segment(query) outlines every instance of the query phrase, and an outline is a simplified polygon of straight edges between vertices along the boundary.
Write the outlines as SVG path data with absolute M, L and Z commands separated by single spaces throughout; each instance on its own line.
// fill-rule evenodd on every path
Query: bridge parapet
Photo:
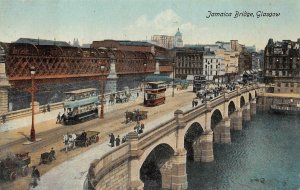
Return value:
M 129 152 L 129 143 L 125 143 L 117 148 L 112 150 L 107 153 L 101 158 L 93 161 L 90 166 L 88 174 L 89 184 L 90 189 L 117 189 L 121 188 L 122 189 L 126 189 L 129 187 L 128 180 L 128 164 L 130 155 Z M 119 178 L 114 180 L 115 176 Z M 113 180 L 117 183 L 112 183 Z

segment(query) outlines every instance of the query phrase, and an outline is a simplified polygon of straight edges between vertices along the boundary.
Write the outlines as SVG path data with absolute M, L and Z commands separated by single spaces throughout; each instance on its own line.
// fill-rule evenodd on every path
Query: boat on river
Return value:
M 295 115 L 296 114 L 300 114 L 300 103 L 294 103 L 290 102 L 292 103 L 285 103 L 275 104 L 270 106 L 270 110 L 274 113 L 285 114 L 291 114 Z

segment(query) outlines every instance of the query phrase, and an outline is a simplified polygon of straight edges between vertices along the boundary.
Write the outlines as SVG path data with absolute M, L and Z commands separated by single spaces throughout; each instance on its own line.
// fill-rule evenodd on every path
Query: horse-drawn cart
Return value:
M 17 176 L 27 176 L 29 172 L 29 168 L 28 165 L 30 164 L 31 160 L 31 159 L 28 152 L 24 152 L 22 153 L 16 154 L 12 156 L 8 156 L 7 158 L 0 160 L 0 179 L 8 180 L 12 181 L 16 179 Z
M 75 142 L 76 146 L 84 147 L 88 147 L 87 146 L 92 144 L 93 143 L 97 143 L 99 140 L 99 136 L 100 132 L 96 131 L 86 131 L 86 135 L 85 136 L 82 132 L 82 134 L 76 134 L 77 137 Z
M 142 120 L 147 119 L 147 115 L 148 111 L 141 111 L 135 110 L 137 111 L 131 111 L 133 112 L 126 111 L 125 114 L 126 123 L 130 122 L 131 121 L 138 121 Z

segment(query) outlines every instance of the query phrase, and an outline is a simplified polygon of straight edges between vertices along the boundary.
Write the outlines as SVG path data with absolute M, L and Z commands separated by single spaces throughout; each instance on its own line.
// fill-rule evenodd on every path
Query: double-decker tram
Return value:
M 66 92 L 65 95 L 64 108 L 64 112 L 61 118 L 65 125 L 66 124 L 73 124 L 92 117 L 97 117 L 98 115 L 98 108 L 99 102 L 98 97 L 96 92 L 96 88 L 88 88 L 86 89 L 82 89 L 69 92 Z
M 147 106 L 154 106 L 158 105 L 163 104 L 165 103 L 165 99 L 166 83 L 164 82 L 147 82 L 146 84 L 145 82 L 144 95 L 144 105 Z
M 202 75 L 196 75 L 194 76 L 193 85 L 193 92 L 196 92 L 205 88 L 206 84 L 206 76 Z

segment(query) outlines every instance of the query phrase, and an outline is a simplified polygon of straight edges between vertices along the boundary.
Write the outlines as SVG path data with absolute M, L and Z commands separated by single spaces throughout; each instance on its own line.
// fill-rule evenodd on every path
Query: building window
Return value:
M 280 87 L 280 83 L 277 83 L 277 87 Z
M 288 87 L 289 85 L 289 83 L 285 83 L 285 87 Z
M 291 83 L 291 87 L 294 87 L 294 83 Z
M 291 89 L 290 92 L 293 92 L 293 89 Z

